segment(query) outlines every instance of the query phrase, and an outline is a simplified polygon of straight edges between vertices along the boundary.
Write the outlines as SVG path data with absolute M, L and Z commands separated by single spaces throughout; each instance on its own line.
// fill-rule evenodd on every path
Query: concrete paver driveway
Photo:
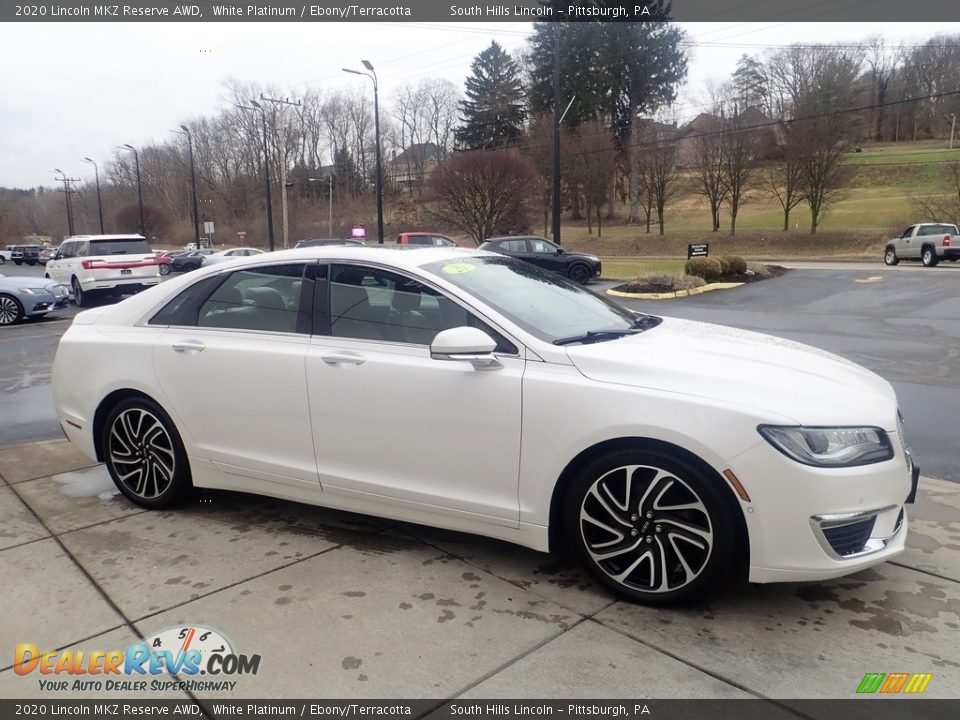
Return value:
M 925 697 L 957 697 L 960 684 L 960 485 L 923 478 L 906 553 L 895 562 L 837 581 L 797 585 L 737 586 L 705 605 L 661 611 L 615 600 L 565 561 L 492 540 L 241 494 L 198 492 L 186 506 L 170 512 L 144 512 L 115 492 L 103 466 L 92 466 L 62 440 L 0 449 L 0 618 L 0 698 L 77 697 L 38 689 L 38 673 L 19 677 L 12 668 L 14 645 L 29 642 L 43 649 L 120 650 L 171 625 L 203 625 L 221 630 L 240 652 L 261 654 L 259 674 L 241 677 L 231 691 L 190 691 L 191 697 L 386 698 L 629 697 L 633 698 L 852 697 L 865 672 L 933 672 Z M 135 694 L 184 698 L 182 690 Z

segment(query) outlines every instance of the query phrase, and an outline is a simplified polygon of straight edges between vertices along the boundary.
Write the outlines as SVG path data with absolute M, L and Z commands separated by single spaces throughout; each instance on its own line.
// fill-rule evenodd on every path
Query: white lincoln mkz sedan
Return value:
M 888 382 L 849 361 L 794 342 L 724 327 L 633 313 L 567 280 L 511 258 L 479 251 L 431 248 L 322 247 L 277 252 L 225 263 L 165 282 L 120 303 L 79 313 L 59 344 L 52 374 L 57 410 L 65 434 L 83 453 L 104 463 L 122 494 L 147 509 L 169 507 L 195 487 L 237 490 L 495 537 L 539 550 L 570 550 L 607 588 L 641 602 L 664 603 L 702 595 L 742 568 L 754 582 L 815 580 L 845 575 L 889 559 L 903 550 L 907 527 L 905 504 L 912 501 L 918 474 L 906 449 L 895 395 Z

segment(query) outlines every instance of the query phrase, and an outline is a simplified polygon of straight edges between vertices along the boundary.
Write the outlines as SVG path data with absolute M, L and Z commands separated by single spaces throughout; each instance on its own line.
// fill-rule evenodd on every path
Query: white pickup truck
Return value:
M 887 241 L 884 254 L 884 262 L 888 265 L 895 265 L 901 260 L 920 260 L 925 267 L 933 267 L 943 259 L 955 261 L 960 257 L 960 232 L 955 224 L 943 223 L 920 223 L 909 227 L 897 237 Z

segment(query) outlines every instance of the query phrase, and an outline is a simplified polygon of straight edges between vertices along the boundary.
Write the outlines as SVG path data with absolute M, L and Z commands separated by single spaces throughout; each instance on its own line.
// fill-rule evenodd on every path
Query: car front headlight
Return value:
M 894 454 L 886 432 L 877 427 L 832 427 L 772 426 L 758 426 L 758 433 L 778 450 L 794 460 L 803 464 L 821 467 L 849 467 L 876 463 L 891 459 Z
M 19 288 L 19 293 L 30 294 L 46 294 L 49 292 L 43 288 Z

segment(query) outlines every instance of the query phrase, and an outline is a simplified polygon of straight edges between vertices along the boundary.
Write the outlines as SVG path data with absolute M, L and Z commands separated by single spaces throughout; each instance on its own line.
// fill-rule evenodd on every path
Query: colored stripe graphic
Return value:
M 856 692 L 863 694 L 871 694 L 876 693 L 885 677 L 885 673 L 866 673 L 857 688 Z
M 903 692 L 908 693 L 923 693 L 932 678 L 932 673 L 914 673 L 904 689 Z
M 899 693 L 909 677 L 908 673 L 899 672 L 901 673 L 892 673 L 888 674 L 886 679 L 878 692 L 889 694 Z

